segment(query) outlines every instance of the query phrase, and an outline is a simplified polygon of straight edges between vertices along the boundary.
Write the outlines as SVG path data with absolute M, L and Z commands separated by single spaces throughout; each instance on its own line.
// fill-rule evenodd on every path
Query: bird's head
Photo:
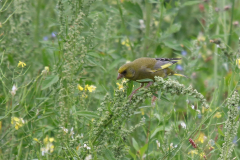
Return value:
M 122 78 L 131 79 L 134 77 L 135 73 L 135 71 L 133 67 L 132 63 L 128 63 L 126 64 L 125 64 L 119 68 L 118 73 L 118 75 L 117 80 Z

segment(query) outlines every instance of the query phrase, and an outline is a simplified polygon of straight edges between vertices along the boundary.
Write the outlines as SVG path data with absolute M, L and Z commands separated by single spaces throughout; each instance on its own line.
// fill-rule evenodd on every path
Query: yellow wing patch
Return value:
M 179 76 L 183 77 L 188 78 L 187 76 L 180 74 L 176 74 L 176 73 L 172 75 Z

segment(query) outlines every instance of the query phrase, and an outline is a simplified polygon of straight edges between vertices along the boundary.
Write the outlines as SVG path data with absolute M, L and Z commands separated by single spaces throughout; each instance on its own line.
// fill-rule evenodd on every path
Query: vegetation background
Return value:
M 239 1 L 229 0 L 104 0 L 0 0 L 0 51 L 1 57 L 0 66 L 0 159 L 102 159 L 179 159 L 240 159 L 239 132 L 238 126 L 239 120 L 238 110 L 239 98 L 238 94 L 240 61 L 239 42 L 240 33 L 239 22 L 240 16 Z M 118 67 L 129 61 L 143 56 L 168 58 L 182 57 L 182 61 L 171 68 L 178 72 L 187 75 L 189 79 L 181 77 L 169 77 L 165 79 L 158 79 L 150 89 L 141 89 L 130 103 L 127 97 L 132 90 L 140 85 L 136 82 L 122 81 L 116 81 Z M 152 94 L 158 97 L 155 103 L 151 104 Z

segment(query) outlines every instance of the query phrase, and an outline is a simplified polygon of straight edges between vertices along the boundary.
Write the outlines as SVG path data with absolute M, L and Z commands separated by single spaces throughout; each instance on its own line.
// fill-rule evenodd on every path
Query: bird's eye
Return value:
M 126 74 L 127 71 L 126 70 L 122 72 L 122 74 Z

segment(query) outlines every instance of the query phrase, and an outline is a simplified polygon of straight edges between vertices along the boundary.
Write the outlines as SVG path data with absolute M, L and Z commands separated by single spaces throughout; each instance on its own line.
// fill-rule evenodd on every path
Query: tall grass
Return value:
M 239 117 L 238 113 L 239 107 L 239 79 L 240 60 L 238 12 L 239 2 L 222 0 L 215 1 L 145 0 L 88 0 L 62 0 L 54 1 L 38 0 L 34 1 L 24 0 L 13 1 L 9 0 L 2 0 L 0 4 L 0 50 L 1 56 L 0 79 L 1 83 L 0 102 L 1 106 L 0 119 L 0 159 L 110 159 L 239 159 Z M 143 56 L 156 58 L 161 57 L 167 58 L 182 57 L 182 61 L 171 68 L 178 72 L 187 75 L 189 79 L 171 76 L 165 79 L 158 77 L 151 87 L 140 89 L 130 102 L 128 96 L 140 84 L 130 81 L 117 81 L 117 70 L 122 64 Z M 157 97 L 156 103 L 150 103 L 153 95 Z

